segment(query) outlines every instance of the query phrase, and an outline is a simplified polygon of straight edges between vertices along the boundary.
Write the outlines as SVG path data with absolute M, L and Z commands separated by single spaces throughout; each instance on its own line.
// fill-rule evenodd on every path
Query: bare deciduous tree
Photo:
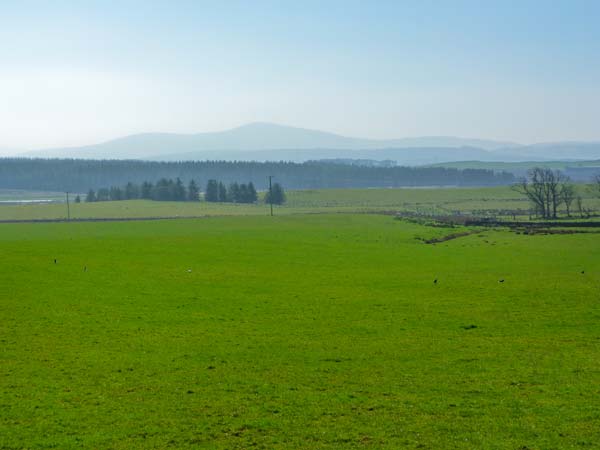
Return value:
M 576 201 L 577 206 L 580 217 L 583 218 L 584 216 L 583 200 L 581 196 L 577 196 Z
M 525 195 L 533 204 L 536 214 L 546 219 L 556 218 L 559 205 L 563 202 L 561 194 L 562 186 L 569 181 L 560 171 L 554 171 L 550 169 L 536 167 L 530 170 L 527 178 L 522 178 L 514 187 L 515 190 Z
M 564 182 L 560 189 L 560 198 L 565 205 L 567 216 L 571 217 L 571 206 L 576 196 L 576 192 L 575 187 L 572 183 Z

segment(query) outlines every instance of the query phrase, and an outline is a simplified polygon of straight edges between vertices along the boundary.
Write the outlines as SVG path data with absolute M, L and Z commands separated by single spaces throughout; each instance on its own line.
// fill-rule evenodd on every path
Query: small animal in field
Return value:
M 54 262 L 54 264 L 57 264 L 57 260 L 55 257 Z
M 434 279 L 433 283 L 436 284 L 437 284 L 438 280 L 436 279 Z
M 585 271 L 583 270 L 582 269 L 581 274 L 585 274 Z
M 505 280 L 504 279 L 500 279 L 499 282 L 500 283 L 504 283 Z

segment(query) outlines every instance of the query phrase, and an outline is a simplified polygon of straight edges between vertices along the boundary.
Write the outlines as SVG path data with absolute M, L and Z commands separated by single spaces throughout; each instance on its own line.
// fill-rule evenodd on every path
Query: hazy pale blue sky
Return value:
M 525 143 L 555 140 L 600 140 L 600 1 L 538 1 L 280 1 L 30 1 L 0 1 L 0 148 L 39 148 L 93 143 L 132 133 L 152 131 L 187 132 L 216 131 L 255 121 L 269 121 L 363 137 L 384 138 L 430 135 L 451 135 L 512 140 Z

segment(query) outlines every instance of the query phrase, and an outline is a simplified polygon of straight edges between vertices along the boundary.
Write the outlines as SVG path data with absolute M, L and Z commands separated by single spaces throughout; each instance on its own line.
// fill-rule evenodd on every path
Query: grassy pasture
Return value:
M 598 448 L 600 444 L 600 240 L 597 234 L 531 236 L 488 230 L 433 246 L 416 239 L 438 237 L 454 231 L 406 223 L 381 215 L 295 215 L 272 217 L 220 217 L 162 222 L 0 224 L 0 285 L 2 289 L 0 319 L 0 448 L 353 448 L 505 449 Z
M 457 211 L 465 213 L 477 211 L 525 210 L 529 209 L 529 203 L 519 194 L 505 186 L 488 188 L 429 188 L 407 189 L 334 189 L 291 191 L 287 193 L 288 201 L 285 205 L 276 207 L 276 214 L 339 212 L 407 211 L 429 214 L 451 214 Z M 229 215 L 268 215 L 268 205 L 261 203 L 254 205 L 196 202 L 163 202 L 137 200 L 130 201 L 71 204 L 71 218 L 174 217 Z M 48 219 L 65 218 L 67 214 L 66 205 L 61 203 L 48 204 L 0 205 L 0 220 L 17 219 Z M 585 199 L 585 206 L 596 210 L 600 209 L 600 199 L 595 198 L 585 186 L 578 186 Z

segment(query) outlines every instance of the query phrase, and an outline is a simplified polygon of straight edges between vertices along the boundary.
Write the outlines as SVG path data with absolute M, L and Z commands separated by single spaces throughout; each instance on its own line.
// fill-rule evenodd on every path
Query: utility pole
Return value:
M 269 195 L 270 211 L 270 215 L 273 216 L 273 207 L 272 188 L 272 180 L 273 176 L 270 175 L 269 178 Z
M 70 221 L 70 211 L 69 196 L 69 192 L 66 192 L 67 211 L 67 220 Z

